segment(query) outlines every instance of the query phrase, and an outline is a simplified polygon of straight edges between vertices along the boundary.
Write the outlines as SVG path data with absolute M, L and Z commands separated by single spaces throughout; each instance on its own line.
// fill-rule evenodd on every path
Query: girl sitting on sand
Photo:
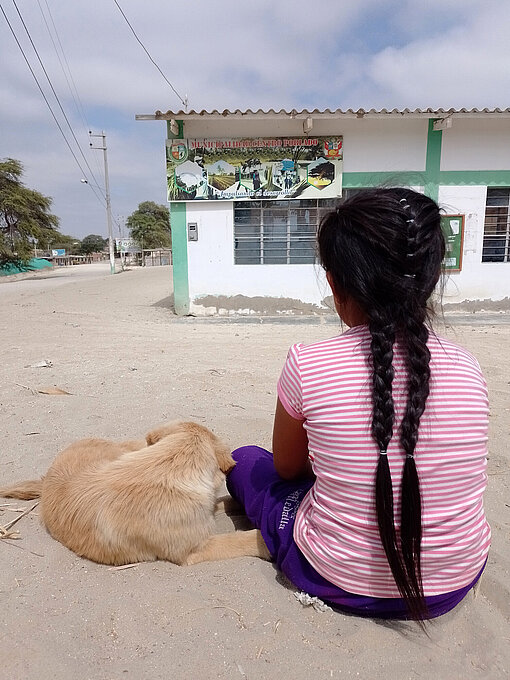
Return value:
M 318 232 L 319 255 L 334 296 L 336 311 L 350 329 L 341 335 L 309 345 L 297 344 L 291 347 L 278 384 L 278 396 L 273 433 L 273 453 L 252 445 L 235 450 L 237 465 L 228 476 L 228 489 L 261 533 L 279 569 L 300 589 L 345 612 L 374 617 L 422 620 L 439 616 L 454 608 L 477 582 L 487 560 L 491 531 L 485 517 L 482 498 L 486 483 L 488 412 L 487 388 L 478 363 L 470 353 L 427 330 L 429 300 L 439 279 L 445 249 L 437 204 L 426 196 L 407 189 L 376 189 L 359 192 L 324 217 Z

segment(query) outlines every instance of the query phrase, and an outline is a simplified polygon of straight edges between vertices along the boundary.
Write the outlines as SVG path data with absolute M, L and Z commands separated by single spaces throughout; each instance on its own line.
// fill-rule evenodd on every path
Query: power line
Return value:
M 37 0 L 38 5 L 49 35 L 67 84 L 70 93 L 75 105 L 76 110 L 82 122 L 86 137 L 91 127 L 87 122 L 83 105 L 68 61 L 50 8 L 47 0 L 43 0 L 53 29 L 53 33 L 48 23 L 43 9 L 40 0 Z M 94 159 L 98 173 L 102 178 L 102 171 L 96 154 L 92 154 Z M 53 37 L 54 33 L 58 46 L 58 48 Z M 62 58 L 65 64 L 65 69 Z
M 70 68 L 50 9 L 47 0 L 45 0 L 46 11 L 54 31 L 52 31 L 40 0 L 36 0 L 48 34 L 49 36 L 66 82 L 69 93 L 74 103 L 76 111 L 82 122 L 85 135 L 90 128 L 87 123 L 76 86 L 74 82 Z M 93 159 L 97 160 L 96 155 Z M 58 40 L 58 47 L 56 42 Z
M 0 9 L 17 45 L 38 88 L 55 123 L 79 169 L 82 175 L 86 177 L 87 175 L 73 149 L 46 95 L 32 66 L 1 3 Z M 17 5 L 15 0 L 12 1 L 14 5 L 43 71 L 47 79 L 56 100 L 88 169 L 96 184 L 94 185 L 87 180 L 87 183 L 94 193 L 96 198 L 104 205 L 105 199 L 101 187 L 99 186 L 92 170 L 84 155 L 78 140 L 64 110 L 34 43 Z M 66 60 L 65 54 L 46 0 L 45 0 L 58 40 L 72 80 L 72 75 Z M 52 36 L 38 0 L 38 3 L 42 13 L 51 38 Z M 61 65 L 61 61 L 52 38 L 52 41 Z M 79 96 L 73 79 L 73 83 L 79 100 Z M 115 224 L 119 227 L 120 232 L 120 226 L 114 217 Z M 96 187 L 101 193 L 100 195 L 96 191 Z M 84 114 L 81 119 L 84 120 Z
M 67 83 L 68 89 L 75 104 L 76 109 L 79 115 L 83 115 L 79 108 L 66 70 L 63 63 L 62 59 L 51 30 L 43 10 L 40 0 L 37 0 L 38 6 L 49 36 L 56 54 L 63 74 Z M 69 66 L 65 57 L 61 43 L 47 3 L 46 1 L 46 10 L 49 14 L 53 27 L 55 33 L 59 43 L 61 52 L 66 62 L 67 68 L 69 71 Z M 82 121 L 86 129 L 88 129 L 85 119 L 82 116 Z
M 57 94 L 36 47 L 19 9 L 16 0 L 12 0 L 14 6 L 16 10 L 38 60 L 55 98 L 63 116 L 85 163 L 92 177 L 97 185 L 97 180 L 85 156 L 68 118 Z
M 138 36 L 135 31 L 118 2 L 114 0 L 114 2 L 131 30 L 134 36 L 145 52 L 151 61 L 157 69 L 167 83 L 182 103 L 186 111 L 188 106 L 187 95 L 183 98 L 168 79 L 159 66 L 152 57 Z
M 22 54 L 33 77 L 41 93 L 56 124 L 62 135 L 82 174 L 86 174 L 81 165 L 64 132 L 38 80 L 22 47 L 10 22 L 4 10 L 2 5 L 0 5 L 0 9 Z

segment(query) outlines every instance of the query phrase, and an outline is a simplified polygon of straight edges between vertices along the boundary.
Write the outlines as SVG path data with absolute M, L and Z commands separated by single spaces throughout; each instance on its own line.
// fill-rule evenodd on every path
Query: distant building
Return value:
M 322 305 L 329 292 L 322 273 L 315 262 L 314 237 L 321 215 L 342 197 L 364 187 L 400 185 L 416 188 L 438 201 L 446 216 L 444 222 L 448 250 L 445 262 L 449 275 L 444 297 L 444 303 L 510 298 L 510 110 L 383 110 L 364 111 L 211 111 L 170 112 L 136 116 L 140 120 L 167 120 L 167 181 L 171 215 L 175 306 L 178 314 L 225 313 L 242 310 L 247 313 L 267 301 L 267 308 L 284 312 L 278 298 L 290 299 L 296 310 Z

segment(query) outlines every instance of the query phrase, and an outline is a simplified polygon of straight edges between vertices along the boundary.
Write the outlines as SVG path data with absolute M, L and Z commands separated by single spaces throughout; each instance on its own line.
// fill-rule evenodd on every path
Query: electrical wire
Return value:
M 1 3 L 0 9 L 17 45 L 38 88 L 56 125 L 62 136 L 82 175 L 86 178 L 86 174 L 61 125 L 37 77 L 9 19 Z M 56 100 L 85 162 L 85 163 L 96 183 L 95 186 L 86 179 L 86 182 L 90 187 L 99 201 L 104 206 L 106 202 L 103 190 L 97 183 L 97 181 L 85 157 L 75 134 L 62 106 L 28 30 L 15 1 L 13 0 L 14 5 L 40 63 L 42 69 L 49 83 Z M 114 222 L 121 232 L 120 225 L 115 217 L 116 216 L 112 216 Z M 65 55 L 55 27 L 56 34 L 62 49 L 62 53 L 65 60 Z M 97 188 L 102 194 L 96 193 Z M 72 80 L 72 75 L 69 69 L 70 76 Z M 55 44 L 52 39 L 53 44 L 56 50 Z M 73 84 L 76 89 L 76 86 L 73 80 Z M 45 21 L 46 25 L 49 30 L 46 20 Z M 79 100 L 77 89 L 76 92 Z
M 183 98 L 168 79 L 159 66 L 152 57 L 136 33 L 133 27 L 129 21 L 117 0 L 114 0 L 115 5 L 116 5 L 127 24 L 131 30 L 134 36 L 145 52 L 150 60 L 179 99 L 187 111 L 188 102 L 187 97 Z
M 63 130 L 49 102 L 25 53 L 7 16 L 2 5 L 0 3 L 0 9 L 22 54 L 29 69 L 54 120 L 78 166 L 82 174 L 86 174 L 82 167 Z
M 29 31 L 18 7 L 16 0 L 12 0 L 14 6 L 16 10 L 38 60 L 55 98 L 62 114 L 68 126 L 74 140 L 89 171 L 96 184 L 97 184 L 97 181 L 85 155 L 62 105 L 49 76 Z
M 53 46 L 63 73 L 72 99 L 73 99 L 77 113 L 81 119 L 85 135 L 88 136 L 91 127 L 86 119 L 84 108 L 68 61 L 50 8 L 47 0 L 44 1 L 47 13 L 53 29 L 53 33 L 48 23 L 43 9 L 40 0 L 37 0 L 38 5 Z M 104 183 L 104 174 L 96 154 L 91 155 L 95 162 L 96 169 Z M 60 50 L 58 49 L 53 34 L 54 34 Z M 100 189 L 103 196 L 105 191 Z M 65 62 L 65 69 L 63 62 Z
M 46 10 L 49 14 L 53 28 L 60 46 L 60 50 L 65 61 L 66 61 L 67 71 L 64 67 L 61 55 L 58 49 L 47 19 L 42 7 L 40 0 L 37 1 L 38 6 L 56 55 L 67 84 L 69 92 L 73 100 L 78 114 L 82 117 L 82 121 L 86 130 L 89 128 L 83 115 L 83 112 L 78 105 L 75 94 L 71 86 L 69 76 L 72 78 L 65 54 L 61 43 L 47 2 L 46 3 Z
M 85 134 L 91 129 L 86 120 L 84 110 L 72 74 L 71 70 L 50 9 L 47 0 L 45 0 L 46 12 L 52 25 L 53 31 L 50 26 L 40 0 L 36 0 L 45 25 L 66 82 L 69 93 L 74 103 L 76 111 L 81 120 Z M 93 157 L 96 162 L 96 168 L 101 175 L 100 167 L 95 154 Z M 59 49 L 56 42 L 58 42 Z

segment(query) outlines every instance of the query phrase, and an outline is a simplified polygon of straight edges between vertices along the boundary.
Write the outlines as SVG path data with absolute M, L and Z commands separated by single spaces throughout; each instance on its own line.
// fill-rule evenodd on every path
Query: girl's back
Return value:
M 399 597 L 398 591 L 380 540 L 374 498 L 374 481 L 380 452 L 371 435 L 372 414 L 371 337 L 367 326 L 361 324 L 340 336 L 306 346 L 296 344 L 291 349 L 278 386 L 279 397 L 288 412 L 305 421 L 310 453 L 317 479 L 313 488 L 300 506 L 295 524 L 295 540 L 311 564 L 325 576 L 346 590 L 381 597 Z M 486 483 L 486 459 L 488 404 L 485 382 L 475 357 L 449 341 L 431 334 L 428 341 L 430 353 L 430 392 L 420 424 L 420 435 L 415 453 L 422 500 L 422 576 L 425 596 L 453 591 L 474 578 L 483 565 L 489 548 L 490 531 L 483 513 L 482 496 Z M 397 340 L 393 348 L 395 422 L 402 422 L 407 400 L 407 374 L 404 351 Z M 393 480 L 401 479 L 406 455 L 396 435 L 388 447 L 388 460 Z M 394 484 L 393 491 L 396 517 L 400 516 L 400 485 Z

